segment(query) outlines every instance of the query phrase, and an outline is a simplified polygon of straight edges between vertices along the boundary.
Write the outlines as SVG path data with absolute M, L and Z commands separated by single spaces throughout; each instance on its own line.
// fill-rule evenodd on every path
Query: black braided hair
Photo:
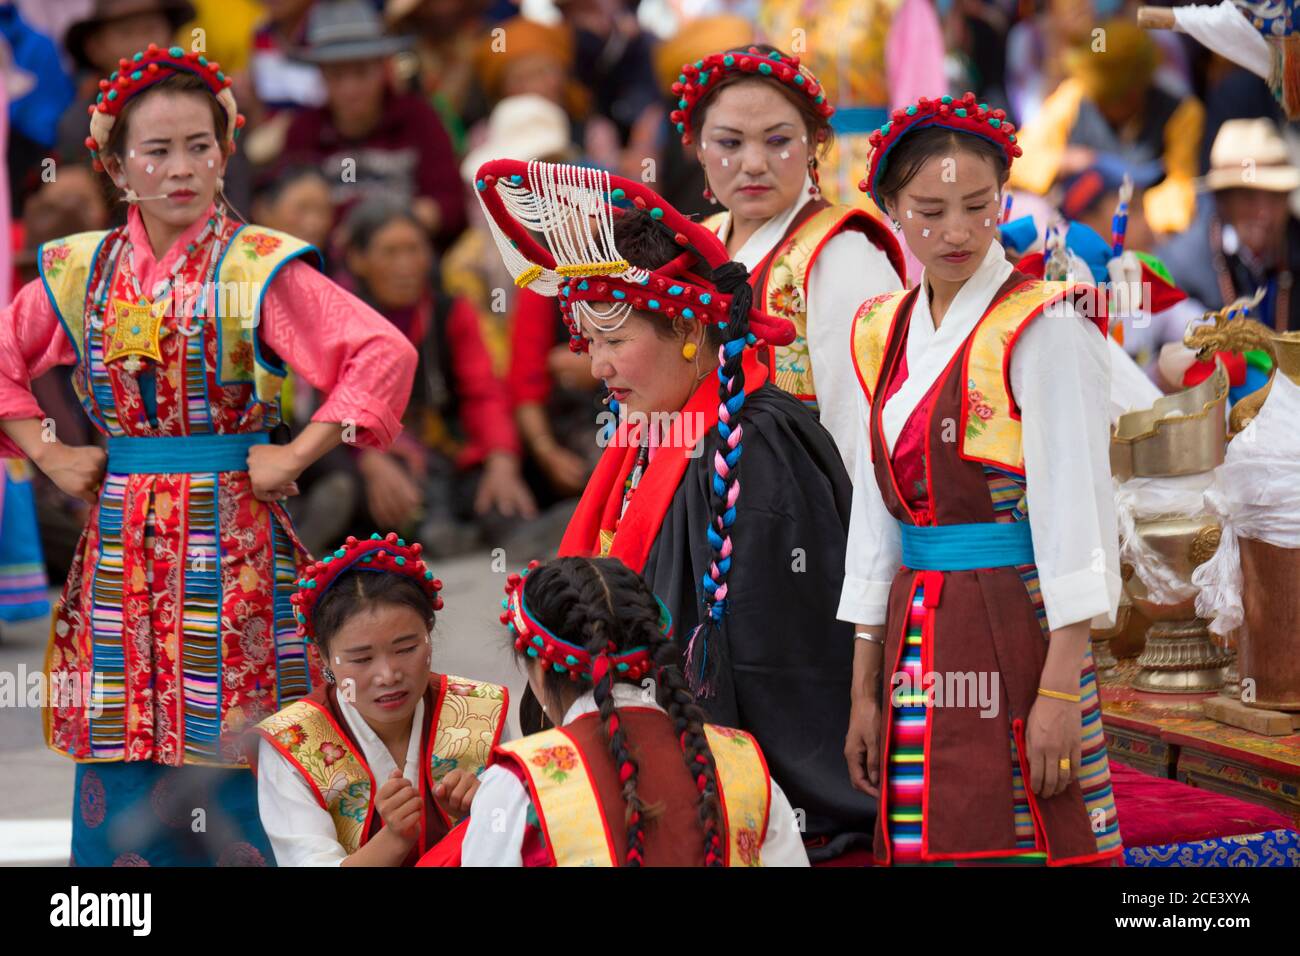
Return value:
M 655 668 L 658 700 L 668 713 L 682 748 L 685 764 L 699 791 L 698 818 L 703 831 L 706 865 L 723 866 L 722 825 L 715 765 L 704 731 L 704 717 L 676 663 L 679 653 L 675 644 L 660 632 L 659 605 L 643 579 L 616 558 L 559 558 L 534 570 L 526 579 L 524 596 L 535 619 L 565 640 L 581 644 L 593 656 L 612 645 L 615 653 L 648 645 Z M 638 792 L 639 767 L 631 752 L 625 729 L 614 703 L 613 684 L 621 678 L 613 667 L 593 687 L 608 748 L 617 768 L 626 805 L 627 840 L 624 866 L 643 865 L 645 829 L 658 810 L 643 803 Z M 542 684 L 545 695 L 553 701 L 574 684 L 564 676 L 548 670 Z

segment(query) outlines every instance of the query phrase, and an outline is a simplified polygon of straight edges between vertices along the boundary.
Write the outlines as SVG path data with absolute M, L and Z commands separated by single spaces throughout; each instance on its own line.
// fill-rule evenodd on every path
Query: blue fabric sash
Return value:
M 1034 563 L 1033 543 L 1028 519 L 1017 522 L 986 522 L 932 526 L 918 526 L 899 522 L 903 566 L 915 570 L 953 571 L 1010 566 Z
M 110 436 L 107 442 L 108 460 L 107 471 L 114 474 L 168 474 L 246 471 L 248 450 L 254 446 L 269 443 L 269 434 L 265 432 L 223 434 L 201 434 L 171 437 Z
M 837 135 L 868 134 L 884 124 L 889 119 L 889 110 L 883 107 L 841 107 L 836 109 L 830 120 L 831 126 Z

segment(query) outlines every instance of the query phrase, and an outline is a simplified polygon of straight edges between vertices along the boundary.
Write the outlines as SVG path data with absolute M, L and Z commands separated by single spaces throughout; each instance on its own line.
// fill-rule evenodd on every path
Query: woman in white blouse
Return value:
M 868 297 L 902 288 L 905 264 L 897 239 L 882 222 L 863 209 L 828 204 L 817 189 L 818 157 L 830 147 L 832 110 L 814 75 L 796 59 L 767 45 L 718 53 L 686 66 L 674 88 L 681 98 L 674 119 L 685 143 L 695 143 L 707 184 L 705 196 L 726 209 L 703 223 L 717 233 L 732 257 L 748 268 L 756 308 L 794 322 L 797 338 L 788 346 L 775 347 L 769 358 L 775 384 L 806 402 L 833 437 L 850 472 L 859 435 L 855 414 L 856 379 L 845 344 L 856 307 Z
M 442 585 L 420 559 L 421 547 L 390 535 L 347 539 L 345 545 L 308 568 L 293 599 L 301 639 L 314 641 L 323 659 L 325 684 L 256 725 L 258 811 L 279 866 L 412 866 L 467 813 L 480 773 L 504 729 L 509 695 L 502 686 L 432 672 L 431 634 Z
M 1019 147 L 1004 114 L 966 97 L 922 100 L 875 133 L 866 189 L 899 226 L 925 270 L 916 289 L 863 303 L 851 337 L 860 382 L 858 448 L 844 587 L 838 617 L 856 624 L 853 701 L 845 754 L 856 787 L 879 798 L 875 853 L 878 863 L 1044 862 L 1050 865 L 1108 863 L 1121 853 L 1088 639 L 1091 620 L 1113 621 L 1120 588 L 1108 455 L 1108 355 L 1103 320 L 1088 319 L 1088 289 L 1032 279 L 1013 270 L 995 239 L 1002 190 Z
M 758 743 L 746 732 L 707 724 L 676 663 L 680 653 L 673 640 L 671 615 L 640 577 L 618 559 L 564 557 L 509 579 L 505 613 L 519 658 L 526 663 L 529 683 L 556 727 L 498 747 L 493 764 L 482 774 L 460 847 L 459 864 L 467 866 L 809 866 L 797 818 L 780 786 L 771 778 Z M 434 852 L 448 862 L 455 855 L 442 851 L 455 835 Z

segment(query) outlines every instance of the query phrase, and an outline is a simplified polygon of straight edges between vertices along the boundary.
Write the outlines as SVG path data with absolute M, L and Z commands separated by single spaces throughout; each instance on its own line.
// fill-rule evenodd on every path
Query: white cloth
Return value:
M 259 741 L 257 782 L 259 814 L 279 866 L 338 866 L 349 853 L 338 840 L 333 818 L 317 801 L 308 783 L 280 752 L 264 738 Z M 353 705 L 340 696 L 339 707 L 379 788 L 397 767 L 388 749 Z M 402 773 L 418 789 L 424 702 L 422 697 L 417 703 L 412 718 L 412 730 Z
M 1120 593 L 1117 529 L 1109 468 L 1109 354 L 1104 339 L 1068 306 L 1032 321 L 1020 337 L 1012 356 L 1010 374 L 1013 394 L 1022 411 L 1022 437 L 1029 518 L 1042 595 L 1050 628 L 1055 629 L 1084 619 L 1113 624 Z M 999 243 L 993 242 L 975 274 L 959 290 L 937 330 L 933 323 L 923 274 L 906 346 L 908 378 L 883 407 L 881 418 L 887 448 L 893 448 L 906 421 L 962 345 L 1012 269 Z M 868 404 L 860 388 L 858 396 L 859 429 L 864 438 L 858 447 L 844 581 L 837 618 L 866 626 L 884 624 L 889 589 L 902 557 L 897 523 L 887 510 L 875 479 L 867 440 Z
M 527 789 L 511 771 L 501 766 L 491 766 L 483 773 L 471 807 L 470 821 L 462 845 L 462 866 L 505 867 L 522 867 L 522 847 L 530 799 Z M 764 866 L 809 866 L 794 812 L 778 783 L 773 779 L 768 827 L 761 850 L 761 859 Z M 641 688 L 618 682 L 614 687 L 615 706 L 636 706 L 662 710 L 650 695 Z M 565 714 L 562 725 L 568 725 L 581 716 L 599 711 L 593 693 L 587 693 L 578 699 Z
M 1272 58 L 1268 42 L 1239 7 L 1230 0 L 1224 0 L 1218 6 L 1192 5 L 1173 8 L 1176 30 L 1189 35 L 1214 52 L 1254 73 L 1267 82 L 1271 80 Z
M 821 423 L 831 435 L 851 476 L 860 434 L 856 412 L 856 395 L 860 390 L 852 363 L 851 342 L 852 322 L 859 306 L 867 299 L 902 288 L 902 282 L 885 253 L 863 233 L 847 229 L 826 241 L 806 280 L 805 301 L 807 312 L 806 334 Z M 732 257 L 753 271 L 781 240 L 796 214 L 810 198 L 811 179 L 807 179 L 799 198 L 787 211 L 765 222 Z M 725 213 L 717 235 L 725 243 L 730 231 L 730 213 Z
M 1281 548 L 1300 549 L 1300 434 L 1294 425 L 1300 417 L 1300 388 L 1283 375 L 1275 373 L 1269 395 L 1252 423 L 1229 443 L 1224 463 L 1215 470 L 1213 485 L 1206 490 L 1204 500 L 1207 511 L 1221 520 L 1221 543 L 1213 556 L 1194 570 L 1191 582 L 1200 589 L 1196 599 L 1196 614 L 1211 621 L 1210 630 L 1223 636 L 1244 623 L 1243 584 L 1238 539 L 1245 536 Z

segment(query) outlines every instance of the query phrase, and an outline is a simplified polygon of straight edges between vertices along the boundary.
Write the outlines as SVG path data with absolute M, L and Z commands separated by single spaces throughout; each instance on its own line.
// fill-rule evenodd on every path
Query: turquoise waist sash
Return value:
M 903 566 L 915 570 L 953 571 L 1021 565 L 1035 563 L 1029 520 L 1005 523 L 986 522 L 932 526 L 917 526 L 900 522 Z
M 110 436 L 107 442 L 107 472 L 115 474 L 172 474 L 247 471 L 247 454 L 253 446 L 269 443 L 268 432 L 226 434 L 203 434 L 169 437 Z

